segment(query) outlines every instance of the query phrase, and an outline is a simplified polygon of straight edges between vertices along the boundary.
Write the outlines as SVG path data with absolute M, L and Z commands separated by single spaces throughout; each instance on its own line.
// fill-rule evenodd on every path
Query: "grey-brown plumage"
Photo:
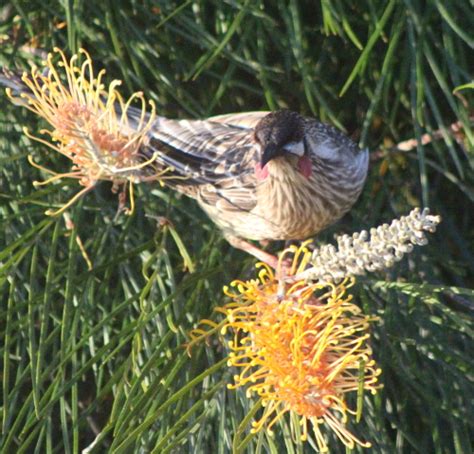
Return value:
M 196 199 L 207 214 L 223 231 L 227 239 L 234 245 L 247 251 L 268 262 L 270 256 L 242 239 L 259 240 L 301 240 L 314 235 L 337 220 L 350 209 L 359 196 L 366 178 L 368 165 L 368 152 L 360 150 L 350 139 L 333 127 L 284 109 L 276 112 L 254 112 L 219 116 L 203 120 L 174 120 L 158 117 L 149 142 L 149 151 L 158 153 L 156 164 L 161 167 L 172 166 L 175 178 L 169 183 L 180 191 Z

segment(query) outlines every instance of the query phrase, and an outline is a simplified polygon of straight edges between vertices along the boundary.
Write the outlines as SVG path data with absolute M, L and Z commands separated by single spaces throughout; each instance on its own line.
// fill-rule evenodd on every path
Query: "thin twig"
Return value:
M 370 161 L 376 161 L 385 157 L 387 152 L 407 152 L 416 148 L 420 143 L 424 146 L 429 144 L 436 140 L 441 140 L 444 136 L 445 128 L 441 128 L 430 133 L 426 133 L 422 135 L 420 140 L 413 138 L 400 142 L 392 147 L 377 150 L 371 154 Z M 446 129 L 449 130 L 456 141 L 465 152 L 463 140 L 465 137 L 463 133 L 463 126 L 461 120 L 453 123 Z M 470 122 L 474 123 L 474 116 L 470 117 Z

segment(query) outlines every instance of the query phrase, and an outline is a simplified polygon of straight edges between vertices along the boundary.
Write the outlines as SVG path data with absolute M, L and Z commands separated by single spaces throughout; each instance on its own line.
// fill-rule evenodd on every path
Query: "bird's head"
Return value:
M 270 113 L 259 122 L 255 128 L 254 136 L 255 140 L 260 146 L 261 153 L 259 162 L 256 169 L 258 178 L 264 179 L 268 174 L 267 164 L 271 161 L 278 159 L 284 159 L 294 164 L 296 169 L 302 173 L 308 179 L 311 174 L 311 163 L 305 141 L 305 127 L 306 119 L 298 113 L 287 110 L 281 110 Z
M 293 168 L 308 180 L 314 171 L 315 167 L 319 168 L 338 169 L 342 171 L 349 169 L 355 173 L 360 173 L 364 179 L 367 172 L 368 156 L 367 150 L 360 150 L 356 144 L 340 131 L 332 126 L 324 124 L 314 119 L 306 118 L 295 112 L 284 110 L 280 110 L 267 115 L 256 125 L 254 135 L 255 140 L 260 146 L 260 160 L 256 167 L 257 178 L 264 179 L 270 174 L 267 164 L 273 161 L 277 162 L 288 161 L 292 166 L 284 166 L 285 169 Z

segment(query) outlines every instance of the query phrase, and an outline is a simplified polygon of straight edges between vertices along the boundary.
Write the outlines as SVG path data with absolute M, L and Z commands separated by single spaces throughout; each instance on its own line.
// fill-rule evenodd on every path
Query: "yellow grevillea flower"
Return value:
M 24 85 L 17 96 L 8 88 L 6 92 L 13 102 L 24 106 L 47 121 L 52 129 L 39 131 L 45 138 L 32 136 L 25 127 L 25 132 L 29 137 L 46 145 L 70 159 L 73 164 L 70 172 L 59 174 L 38 165 L 29 157 L 31 163 L 52 175 L 47 181 L 35 183 L 40 186 L 65 177 L 78 179 L 84 188 L 59 210 L 47 214 L 57 214 L 64 210 L 101 180 L 113 181 L 115 188 L 128 183 L 130 187 L 132 208 L 133 204 L 132 182 L 159 178 L 163 172 L 157 172 L 151 177 L 141 177 L 140 169 L 151 164 L 155 157 L 147 158 L 140 154 L 141 147 L 154 120 L 155 112 L 155 105 L 150 101 L 150 113 L 146 113 L 146 102 L 142 93 L 137 91 L 126 102 L 116 89 L 122 83 L 115 79 L 107 88 L 102 82 L 106 70 L 102 70 L 95 75 L 91 58 L 85 50 L 79 50 L 83 62 L 79 64 L 79 56 L 75 55 L 68 60 L 62 51 L 55 47 L 54 52 L 59 55 L 59 61 L 55 64 L 53 54 L 49 54 L 41 72 L 37 67 L 33 67 L 30 73 L 24 73 L 21 79 Z M 134 102 L 138 102 L 139 107 L 130 107 Z
M 273 270 L 264 264 L 260 264 L 258 279 L 247 281 L 234 281 L 232 285 L 237 291 L 225 288 L 225 292 L 234 301 L 218 311 L 225 313 L 226 319 L 218 326 L 224 334 L 230 330 L 234 337 L 229 343 L 230 353 L 228 365 L 239 369 L 230 388 L 246 387 L 248 396 L 255 395 L 260 397 L 264 406 L 263 414 L 253 424 L 253 433 L 263 429 L 271 432 L 272 426 L 288 412 L 296 415 L 301 427 L 294 433 L 301 433 L 301 440 L 306 440 L 311 426 L 320 452 L 328 451 L 327 441 L 322 430 L 324 426 L 332 430 L 347 447 L 353 448 L 356 444 L 367 447 L 371 444 L 361 441 L 345 427 L 348 417 L 357 413 L 346 405 L 345 393 L 367 390 L 375 394 L 380 371 L 372 358 L 372 351 L 367 343 L 369 336 L 368 331 L 371 318 L 363 315 L 358 307 L 351 303 L 351 296 L 346 294 L 347 288 L 353 284 L 353 280 L 346 280 L 338 285 L 321 283 L 309 284 L 302 281 L 291 284 L 285 284 L 275 278 Z M 291 248 L 282 255 L 282 260 L 294 253 L 291 273 L 296 274 L 303 271 L 312 255 L 304 246 Z M 193 334 L 193 342 L 205 336 L 205 331 L 198 329 Z

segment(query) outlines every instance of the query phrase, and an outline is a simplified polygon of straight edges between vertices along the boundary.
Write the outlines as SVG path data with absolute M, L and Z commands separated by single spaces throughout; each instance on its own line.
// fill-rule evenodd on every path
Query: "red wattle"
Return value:
M 312 166 L 311 159 L 307 156 L 302 156 L 298 161 L 298 168 L 301 174 L 308 179 L 311 177 L 312 173 Z
M 268 168 L 266 164 L 262 169 L 262 167 L 260 163 L 257 163 L 255 166 L 255 174 L 258 180 L 263 180 L 267 178 L 269 174 Z

